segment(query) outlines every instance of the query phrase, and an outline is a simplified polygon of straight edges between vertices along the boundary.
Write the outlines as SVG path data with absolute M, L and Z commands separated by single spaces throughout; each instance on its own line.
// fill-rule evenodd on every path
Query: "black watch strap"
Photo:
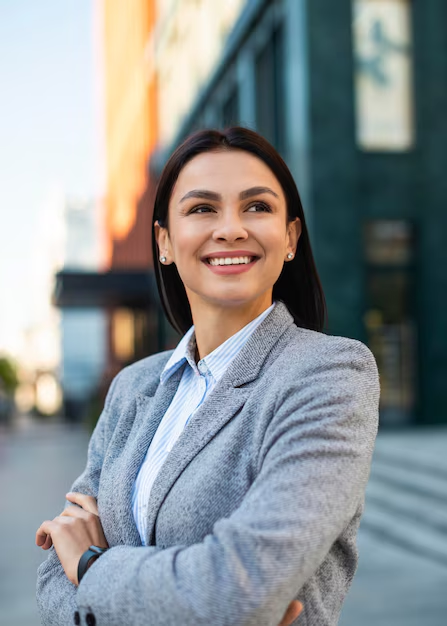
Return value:
M 93 545 L 91 545 L 88 550 L 83 553 L 79 561 L 78 566 L 78 585 L 88 568 L 88 564 L 93 557 L 97 557 L 103 554 L 109 548 L 103 548 Z

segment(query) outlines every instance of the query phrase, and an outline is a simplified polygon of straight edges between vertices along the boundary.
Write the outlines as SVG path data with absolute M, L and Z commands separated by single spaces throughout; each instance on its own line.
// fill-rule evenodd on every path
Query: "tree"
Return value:
M 12 394 L 16 388 L 18 384 L 18 380 L 17 371 L 15 366 L 11 360 L 4 356 L 0 358 L 0 379 L 3 383 L 3 388 L 7 393 Z

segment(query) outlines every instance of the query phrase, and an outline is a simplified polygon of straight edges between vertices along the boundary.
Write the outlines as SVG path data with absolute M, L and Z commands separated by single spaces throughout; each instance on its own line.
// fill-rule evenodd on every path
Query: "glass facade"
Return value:
M 165 148 L 168 156 L 175 144 L 197 127 L 223 127 L 237 123 L 256 129 L 270 141 L 284 157 L 300 191 L 315 258 L 327 300 L 329 315 L 328 333 L 360 339 L 369 345 L 377 360 L 382 383 L 381 424 L 445 423 L 445 378 L 447 371 L 447 336 L 444 309 L 445 258 L 446 202 L 443 164 L 447 161 L 444 117 L 447 94 L 439 45 L 445 40 L 445 22 L 437 21 L 427 4 L 403 0 L 347 0 L 337 3 L 300 2 L 296 0 L 273 0 L 269 2 L 247 2 L 211 78 L 200 93 L 174 144 Z
M 359 147 L 366 150 L 405 151 L 412 147 L 414 139 L 412 82 L 412 45 L 410 11 L 411 5 L 410 0 L 354 0 L 353 9 L 353 31 L 355 70 L 355 86 L 357 141 Z
M 256 129 L 277 148 L 279 152 L 283 154 L 285 136 L 284 117 L 282 109 L 285 101 L 284 82 L 284 37 L 283 28 L 280 24 L 271 34 L 267 41 L 257 54 L 255 62 L 256 88 Z
M 390 426 L 409 423 L 413 420 L 417 396 L 415 296 L 414 263 L 414 229 L 409 222 L 402 220 L 371 220 L 365 226 L 365 245 L 367 268 L 366 294 L 368 307 L 364 320 L 367 333 L 368 343 L 376 358 L 381 378 L 381 423 Z
M 237 88 L 233 88 L 233 90 L 231 90 L 222 107 L 222 126 L 226 127 L 239 124 L 239 102 Z

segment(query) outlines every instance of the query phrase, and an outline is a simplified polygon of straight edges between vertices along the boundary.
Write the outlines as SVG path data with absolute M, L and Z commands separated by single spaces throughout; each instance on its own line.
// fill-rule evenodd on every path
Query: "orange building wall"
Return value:
M 109 268 L 147 268 L 151 266 L 151 250 L 152 186 L 148 178 L 148 162 L 157 140 L 157 127 L 156 76 L 153 70 L 153 56 L 152 45 L 155 22 L 155 0 L 103 0 L 102 5 L 104 49 L 104 73 L 106 116 L 106 198 L 107 259 Z

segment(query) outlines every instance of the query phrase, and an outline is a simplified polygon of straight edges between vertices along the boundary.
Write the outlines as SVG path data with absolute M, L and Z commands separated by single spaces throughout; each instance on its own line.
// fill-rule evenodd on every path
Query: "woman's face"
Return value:
M 262 160 L 242 150 L 226 150 L 199 154 L 187 163 L 181 172 L 173 189 L 169 205 L 169 231 L 156 223 L 155 228 L 160 254 L 166 257 L 166 264 L 175 263 L 185 288 L 193 314 L 196 307 L 201 305 L 223 307 L 231 307 L 252 304 L 269 305 L 272 301 L 272 289 L 280 274 L 289 252 L 295 253 L 302 226 L 299 219 L 286 224 L 286 201 L 281 186 L 273 173 Z M 239 258 L 239 264 L 232 263 Z

